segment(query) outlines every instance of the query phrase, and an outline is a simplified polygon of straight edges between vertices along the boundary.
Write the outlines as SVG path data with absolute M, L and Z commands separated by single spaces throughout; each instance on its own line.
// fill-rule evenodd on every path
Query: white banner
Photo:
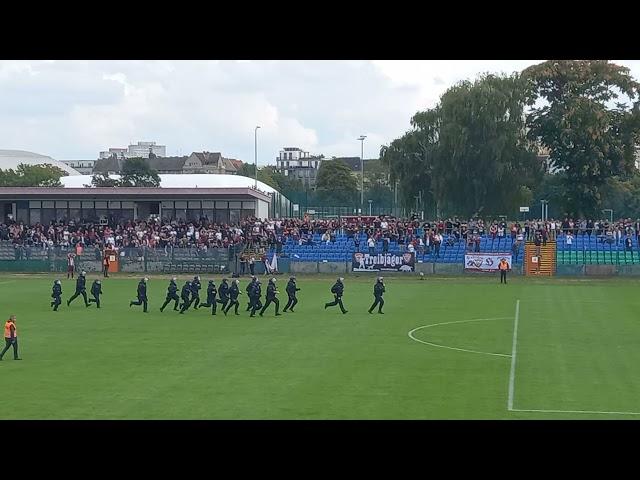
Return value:
M 510 269 L 512 266 L 512 255 L 509 253 L 493 253 L 487 254 L 477 253 L 473 254 L 465 254 L 465 270 L 482 271 L 489 272 L 498 271 L 498 265 L 503 258 L 506 259 Z

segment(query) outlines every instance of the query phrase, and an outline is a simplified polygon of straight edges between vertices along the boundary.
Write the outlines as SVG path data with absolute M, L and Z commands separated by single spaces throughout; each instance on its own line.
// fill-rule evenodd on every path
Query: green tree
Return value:
M 522 202 L 531 199 L 531 190 L 543 172 L 536 159 L 534 146 L 526 137 L 524 127 L 524 108 L 527 100 L 525 84 L 518 75 L 507 76 L 485 75 L 473 82 L 464 81 L 447 90 L 436 107 L 416 114 L 411 121 L 413 129 L 381 150 L 381 159 L 391 170 L 392 184 L 398 179 L 403 204 L 407 207 L 415 205 L 415 197 L 420 196 L 430 213 L 471 215 L 476 213 L 509 214 Z
M 564 171 L 564 188 L 563 203 L 569 214 L 598 215 L 602 205 L 602 187 L 610 177 L 629 175 L 634 165 L 634 150 L 640 131 L 639 84 L 632 78 L 627 68 L 604 61 L 590 61 L 550 60 L 523 70 L 523 78 L 527 81 L 532 108 L 527 118 L 530 138 L 547 147 L 554 165 Z
M 156 170 L 150 167 L 150 165 L 142 158 L 129 158 L 124 161 L 122 168 L 121 177 L 119 182 L 119 186 L 130 187 L 160 187 L 160 178 Z
M 114 179 L 110 178 L 107 173 L 99 172 L 92 176 L 91 184 L 95 187 L 115 187 L 119 185 L 119 180 Z
M 351 170 L 342 160 L 324 160 L 321 164 L 317 175 L 316 186 L 316 191 L 319 200 L 328 205 L 339 206 L 353 205 L 355 201 L 358 192 L 356 179 L 351 174 Z
M 57 187 L 61 186 L 60 178 L 68 174 L 58 167 L 48 164 L 29 165 L 27 164 L 19 164 L 15 170 L 11 169 L 4 170 L 0 170 L 0 186 L 15 187 Z

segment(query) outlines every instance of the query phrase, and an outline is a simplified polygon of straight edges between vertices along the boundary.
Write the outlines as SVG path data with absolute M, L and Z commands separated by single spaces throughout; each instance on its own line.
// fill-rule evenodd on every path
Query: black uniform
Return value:
M 51 303 L 52 308 L 53 306 L 53 311 L 57 311 L 58 307 L 61 303 L 62 288 L 60 284 L 56 283 L 54 283 L 51 296 L 54 300 Z
M 260 300 L 261 294 L 261 281 L 256 281 L 251 292 L 251 305 L 252 303 L 251 317 L 255 316 L 256 311 L 262 308 L 262 305 Z
M 200 300 L 199 293 L 201 286 L 200 280 L 195 276 L 194 279 L 191 283 L 191 299 L 190 306 L 192 305 L 197 310 L 200 304 Z
M 224 310 L 223 309 L 225 316 L 231 308 L 235 306 L 235 314 L 239 316 L 238 310 L 239 304 L 238 297 L 240 293 L 238 286 L 236 282 L 232 282 L 232 284 L 229 290 L 229 296 L 230 300 L 228 304 Z
M 207 285 L 207 303 L 201 303 L 200 306 L 203 307 L 210 307 L 216 300 L 216 295 L 218 294 L 218 290 L 216 287 L 215 283 L 213 283 L 213 280 L 209 280 L 209 285 Z
M 267 308 L 271 303 L 275 303 L 275 308 L 276 316 L 280 316 L 279 309 L 279 301 L 276 296 L 278 292 L 276 286 L 274 282 L 270 280 L 267 287 L 266 297 L 266 301 L 260 313 L 262 317 Z
M 180 313 L 182 314 L 188 309 L 190 302 L 190 295 L 192 291 L 191 288 L 191 282 L 187 281 L 183 286 L 181 290 L 181 298 L 182 302 L 180 304 Z
M 217 293 L 217 289 L 213 280 L 210 280 L 207 289 L 207 302 L 204 304 L 200 304 L 200 307 L 212 307 L 212 315 L 216 315 L 217 303 L 216 299 Z
M 339 305 L 340 308 L 343 314 L 347 313 L 347 311 L 344 307 L 342 300 L 344 289 L 344 284 L 339 280 L 331 287 L 331 293 L 333 293 L 335 298 L 333 302 L 327 303 L 325 305 L 325 309 L 331 306 Z
M 382 281 L 377 281 L 374 287 L 373 293 L 375 300 L 373 304 L 368 311 L 370 315 L 377 305 L 378 307 L 378 313 L 383 313 L 382 310 L 384 303 L 383 295 L 385 291 L 385 287 Z
M 245 289 L 248 297 L 248 303 L 246 311 L 250 311 L 252 308 L 252 299 L 251 301 L 252 296 L 251 293 L 254 287 L 256 282 L 256 278 L 253 278 L 248 284 Z
M 92 283 L 91 292 L 93 298 L 89 300 L 89 303 L 96 303 L 97 308 L 100 308 L 100 295 L 102 294 L 101 285 L 101 284 L 97 282 L 99 281 L 97 280 Z
M 218 303 L 222 304 L 222 306 L 223 312 L 226 307 L 229 301 L 229 286 L 226 279 L 223 279 L 223 280 L 219 289 L 219 293 L 220 299 L 217 300 Z
M 148 302 L 146 288 L 146 283 L 142 279 L 137 286 L 137 301 L 130 302 L 130 307 L 133 305 L 143 305 L 143 312 L 147 313 Z
M 86 307 L 90 306 L 89 305 L 86 292 L 86 280 L 85 276 L 81 274 L 76 280 L 76 290 L 73 296 L 67 301 L 68 307 L 72 301 L 80 295 L 83 297 Z
M 283 310 L 286 313 L 289 308 L 293 313 L 294 311 L 293 309 L 298 302 L 296 295 L 296 292 L 300 290 L 297 286 L 295 279 L 290 279 L 286 287 L 286 291 L 288 295 L 288 301 L 286 305 Z
M 177 293 L 178 287 L 174 280 L 172 279 L 167 289 L 167 293 L 165 301 L 160 309 L 161 313 L 167 305 L 173 300 L 174 302 L 174 311 L 178 309 L 179 299 Z

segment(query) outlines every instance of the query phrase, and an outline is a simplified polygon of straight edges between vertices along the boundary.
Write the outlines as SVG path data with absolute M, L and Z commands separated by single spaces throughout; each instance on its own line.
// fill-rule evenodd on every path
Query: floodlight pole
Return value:
M 255 157 L 254 155 L 255 163 L 255 188 L 257 189 L 258 184 L 257 183 L 257 170 L 258 172 L 257 163 L 257 130 L 262 127 L 256 125 L 254 132 L 254 139 Z
M 357 139 L 362 142 L 361 143 L 361 206 L 360 210 L 362 214 L 364 200 L 364 163 L 363 148 L 364 140 L 367 138 L 366 135 L 362 135 Z

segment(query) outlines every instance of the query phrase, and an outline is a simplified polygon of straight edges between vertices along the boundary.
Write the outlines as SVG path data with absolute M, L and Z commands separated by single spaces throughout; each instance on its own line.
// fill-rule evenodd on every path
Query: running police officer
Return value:
M 227 306 L 223 311 L 226 317 L 229 310 L 233 307 L 235 307 L 235 315 L 239 315 L 238 310 L 239 304 L 238 297 L 241 293 L 239 290 L 239 281 L 240 280 L 236 279 L 232 281 L 232 284 L 229 290 L 229 296 L 230 300 Z
M 172 278 L 167 289 L 167 293 L 165 301 L 160 309 L 162 313 L 164 309 L 173 299 L 174 303 L 174 311 L 178 310 L 179 298 L 177 292 L 178 289 L 176 281 L 176 277 L 172 277 Z
M 383 315 L 382 308 L 384 304 L 383 294 L 385 293 L 385 289 L 383 277 L 378 277 L 378 278 L 374 286 L 373 292 L 375 300 L 373 304 L 368 311 L 369 314 L 372 314 L 373 310 L 378 306 L 378 313 Z
M 51 297 L 54 299 L 51 303 L 51 307 L 53 307 L 53 311 L 57 311 L 58 307 L 61 303 L 61 301 L 62 289 L 60 280 L 56 279 L 53 285 Z
M 288 301 L 286 305 L 283 310 L 283 312 L 287 312 L 289 310 L 294 313 L 294 308 L 298 301 L 296 296 L 296 292 L 301 290 L 296 286 L 296 280 L 295 276 L 291 276 L 286 287 L 286 291 L 288 295 Z
M 89 305 L 86 292 L 86 272 L 83 270 L 76 280 L 76 289 L 74 295 L 66 302 L 68 307 L 72 301 L 80 295 L 83 297 L 86 307 L 90 306 Z
M 99 309 L 100 307 L 100 295 L 103 293 L 101 289 L 101 282 L 100 280 L 96 280 L 92 283 L 91 292 L 93 298 L 89 300 L 89 304 L 94 303 L 96 303 L 97 308 Z
M 344 277 L 339 277 L 331 289 L 331 293 L 334 294 L 334 301 L 329 303 L 325 303 L 325 309 L 331 306 L 339 305 L 340 308 L 343 314 L 346 314 L 348 311 L 344 307 L 342 300 L 344 289 L 344 283 L 343 285 Z
M 145 278 L 141 279 L 137 287 L 137 301 L 130 302 L 130 307 L 133 305 L 143 305 L 143 312 L 146 313 L 148 312 L 147 284 L 148 278 L 144 277 Z
M 271 278 L 268 283 L 266 295 L 266 301 L 259 315 L 262 316 L 270 304 L 273 303 L 275 304 L 275 315 L 280 317 L 279 308 L 279 301 L 277 297 L 278 292 L 276 286 L 276 278 Z

